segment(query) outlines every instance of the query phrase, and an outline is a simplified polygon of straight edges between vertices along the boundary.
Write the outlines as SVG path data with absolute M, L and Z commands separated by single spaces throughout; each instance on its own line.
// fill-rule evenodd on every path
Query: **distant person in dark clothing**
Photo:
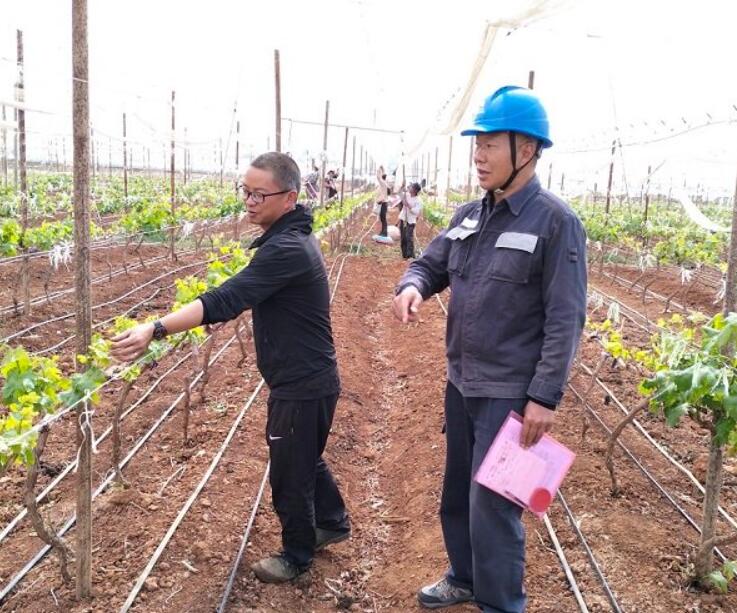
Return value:
M 312 232 L 312 216 L 297 200 L 300 187 L 300 172 L 294 161 L 281 153 L 267 153 L 256 158 L 247 171 L 241 188 L 250 222 L 261 227 L 264 232 L 250 247 L 258 249 L 249 264 L 219 287 L 207 292 L 181 309 L 153 323 L 142 324 L 114 338 L 112 355 L 119 360 L 133 360 L 145 351 L 152 338 L 158 339 L 202 325 L 232 320 L 251 308 L 258 368 L 270 389 L 268 404 L 266 436 L 270 454 L 270 480 L 274 505 L 282 527 L 282 552 L 258 561 L 252 568 L 261 581 L 278 583 L 294 579 L 311 565 L 315 551 L 349 537 L 350 525 L 343 500 L 329 469 L 322 457 L 339 395 L 340 385 L 330 320 L 328 280 L 320 248 Z
M 313 165 L 312 172 L 306 176 L 304 182 L 305 190 L 308 199 L 313 200 L 317 199 L 319 194 L 319 170 L 317 166 Z
M 338 175 L 337 171 L 331 170 L 327 174 L 325 180 L 326 200 L 330 200 L 336 197 L 338 193 L 336 182 Z
M 401 252 L 403 258 L 408 259 L 415 257 L 414 243 L 414 233 L 417 221 L 421 212 L 422 204 L 419 195 L 421 188 L 419 183 L 411 183 L 409 187 L 409 192 L 402 192 L 401 209 L 399 216 L 399 226 L 401 241 Z

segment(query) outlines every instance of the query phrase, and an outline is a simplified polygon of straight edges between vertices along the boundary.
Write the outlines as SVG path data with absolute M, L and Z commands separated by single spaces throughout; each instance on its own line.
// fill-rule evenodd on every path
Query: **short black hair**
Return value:
M 299 192 L 301 187 L 301 176 L 299 168 L 295 161 L 287 155 L 279 152 L 269 152 L 260 155 L 253 160 L 250 165 L 256 169 L 271 171 L 275 181 L 281 189 Z

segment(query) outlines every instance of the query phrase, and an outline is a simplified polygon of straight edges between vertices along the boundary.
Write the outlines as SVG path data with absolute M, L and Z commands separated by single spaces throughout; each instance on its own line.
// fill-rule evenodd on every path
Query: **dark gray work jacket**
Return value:
M 561 398 L 586 316 L 586 235 L 580 220 L 566 203 L 541 187 L 538 177 L 533 177 L 522 189 L 508 198 L 495 202 L 493 194 L 460 207 L 449 224 L 428 246 L 421 258 L 412 263 L 400 282 L 397 292 L 409 285 L 415 285 L 425 299 L 449 286 L 451 290 L 447 328 L 448 379 L 466 397 L 515 398 L 528 397 L 550 406 L 556 406 Z

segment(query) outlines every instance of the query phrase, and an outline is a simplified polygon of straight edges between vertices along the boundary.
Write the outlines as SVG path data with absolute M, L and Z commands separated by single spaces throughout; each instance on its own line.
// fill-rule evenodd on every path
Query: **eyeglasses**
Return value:
M 289 192 L 293 190 L 285 190 L 277 192 L 269 193 L 265 193 L 252 191 L 248 190 L 245 186 L 239 184 L 238 188 L 239 192 L 242 196 L 245 203 L 250 198 L 254 204 L 260 204 L 264 202 L 267 197 L 289 193 Z

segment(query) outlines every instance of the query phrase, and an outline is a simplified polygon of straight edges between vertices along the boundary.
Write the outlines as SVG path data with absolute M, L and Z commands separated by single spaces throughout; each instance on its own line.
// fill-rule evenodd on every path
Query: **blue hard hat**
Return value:
M 506 86 L 499 89 L 486 99 L 481 109 L 475 117 L 471 127 L 461 132 L 461 136 L 470 136 L 485 133 L 508 131 L 520 133 L 530 136 L 539 140 L 544 148 L 550 148 L 553 144 L 549 137 L 549 124 L 546 111 L 539 99 L 531 90 L 516 86 Z

